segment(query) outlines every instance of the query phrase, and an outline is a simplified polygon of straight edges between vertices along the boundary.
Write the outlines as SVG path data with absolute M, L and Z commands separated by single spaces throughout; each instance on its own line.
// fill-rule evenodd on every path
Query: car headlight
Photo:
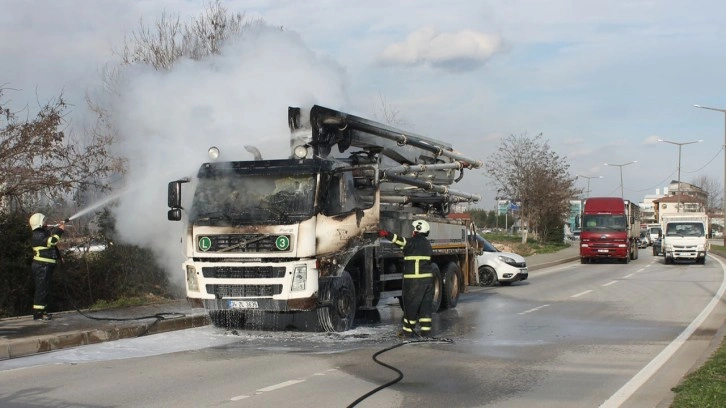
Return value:
M 305 290 L 306 285 L 307 273 L 307 265 L 299 265 L 295 267 L 293 274 L 292 291 L 301 291 Z
M 516 262 L 513 258 L 501 255 L 500 256 L 499 254 L 498 259 L 507 264 L 511 265 L 515 265 L 516 263 Z

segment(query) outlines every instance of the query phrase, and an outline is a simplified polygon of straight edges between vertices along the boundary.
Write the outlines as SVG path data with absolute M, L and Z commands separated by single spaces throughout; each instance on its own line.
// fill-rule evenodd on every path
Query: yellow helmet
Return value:
M 45 215 L 41 213 L 35 213 L 30 217 L 29 222 L 32 231 L 33 230 L 42 227 L 45 223 Z

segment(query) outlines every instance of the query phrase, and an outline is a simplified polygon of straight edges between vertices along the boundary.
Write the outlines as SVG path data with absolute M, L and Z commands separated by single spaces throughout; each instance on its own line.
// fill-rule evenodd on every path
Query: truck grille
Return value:
M 218 266 L 213 267 L 202 267 L 202 273 L 205 278 L 230 278 L 234 279 L 247 278 L 251 279 L 268 278 L 283 278 L 285 275 L 285 267 L 275 267 L 269 266 L 261 267 L 239 266 L 232 267 Z
M 205 252 L 247 253 L 262 253 L 288 251 L 291 249 L 290 240 L 290 235 L 247 234 L 224 234 L 222 235 L 214 235 L 197 237 L 197 244 L 199 249 Z M 202 248 L 200 241 L 207 238 L 211 246 Z M 287 241 L 287 246 L 283 247 L 279 246 L 280 242 Z M 283 241 L 279 241 L 282 237 Z
M 273 285 L 206 285 L 206 291 L 210 294 L 214 294 L 217 298 L 230 297 L 267 297 L 279 294 L 282 292 L 282 285 L 278 284 Z

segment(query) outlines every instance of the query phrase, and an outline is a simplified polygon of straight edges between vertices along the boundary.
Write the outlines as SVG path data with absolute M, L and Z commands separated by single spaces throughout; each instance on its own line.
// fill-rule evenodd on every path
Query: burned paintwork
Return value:
M 477 195 L 452 189 L 451 185 L 459 181 L 466 170 L 481 167 L 480 161 L 463 156 L 446 143 L 320 106 L 314 106 L 306 117 L 300 108 L 289 108 L 288 122 L 291 130 L 291 156 L 286 159 L 263 160 L 260 151 L 247 145 L 255 160 L 203 163 L 194 180 L 180 179 L 169 184 L 169 220 L 181 220 L 181 185 L 189 181 L 194 193 L 183 240 L 187 258 L 182 267 L 187 283 L 187 297 L 195 303 L 204 305 L 213 317 L 220 311 L 237 313 L 317 310 L 321 330 L 340 331 L 349 329 L 357 308 L 373 309 L 381 298 L 401 296 L 402 251 L 376 235 L 379 228 L 410 235 L 412 221 L 421 218 L 429 221 L 435 263 L 443 276 L 436 276 L 436 307 L 455 307 L 459 292 L 464 290 L 476 249 L 467 240 L 468 220 L 447 218 L 453 204 L 480 200 Z M 210 148 L 217 158 L 219 150 Z

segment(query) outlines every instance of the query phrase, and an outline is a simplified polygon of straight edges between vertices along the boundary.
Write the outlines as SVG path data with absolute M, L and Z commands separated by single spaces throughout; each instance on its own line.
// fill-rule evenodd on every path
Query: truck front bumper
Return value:
M 700 259 L 704 259 L 706 256 L 706 251 L 684 250 L 670 250 L 665 253 L 666 258 L 674 260 L 674 261 L 687 260 L 695 261 Z

